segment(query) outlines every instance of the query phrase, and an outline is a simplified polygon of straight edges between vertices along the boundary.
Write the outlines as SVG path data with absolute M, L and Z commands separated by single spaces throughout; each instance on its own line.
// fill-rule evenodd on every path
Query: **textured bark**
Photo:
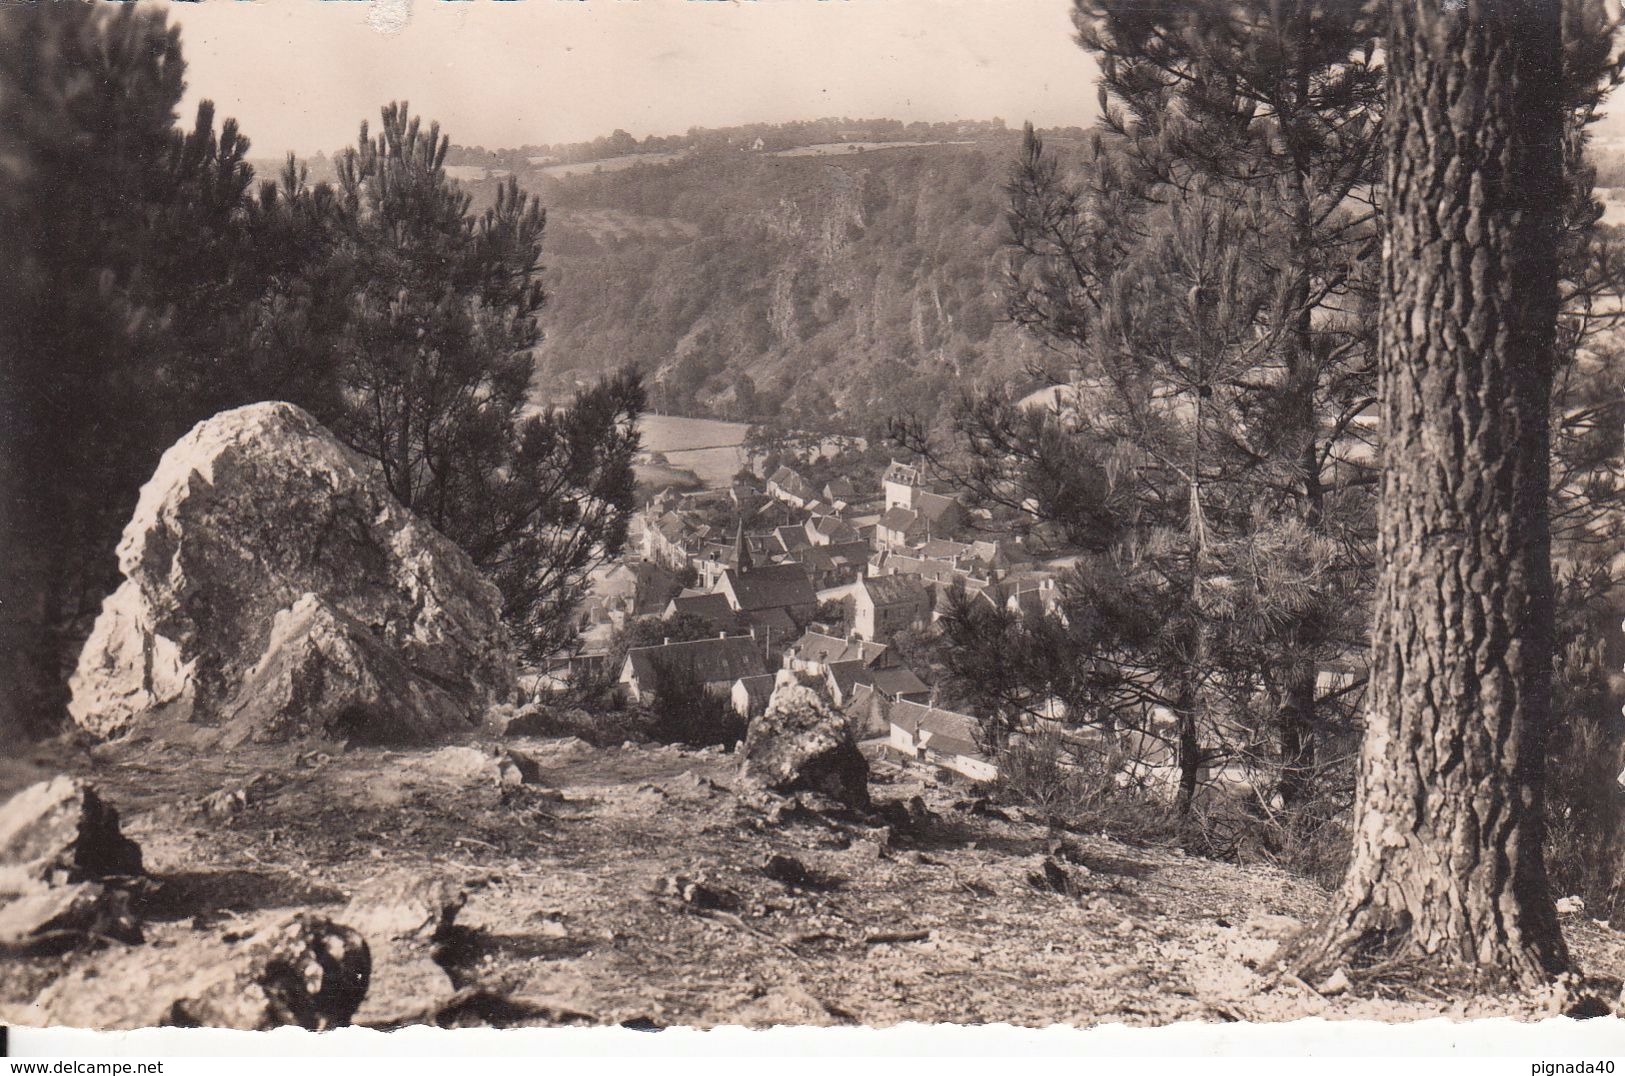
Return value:
M 1302 968 L 1321 972 L 1403 956 L 1480 978 L 1538 983 L 1568 966 L 1542 859 L 1541 785 L 1553 639 L 1547 503 L 1548 409 L 1558 292 L 1557 244 L 1561 195 L 1559 5 L 1542 0 L 1395 0 L 1390 9 L 1385 248 L 1380 353 L 1384 458 L 1379 513 L 1380 578 L 1372 651 L 1372 678 L 1350 870 L 1327 926 L 1295 953 Z

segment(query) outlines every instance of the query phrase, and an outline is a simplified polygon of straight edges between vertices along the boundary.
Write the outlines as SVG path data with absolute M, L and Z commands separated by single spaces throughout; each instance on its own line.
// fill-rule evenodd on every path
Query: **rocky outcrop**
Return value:
M 845 719 L 822 701 L 814 691 L 798 684 L 784 683 L 775 690 L 764 713 L 751 722 L 741 750 L 740 778 L 744 783 L 780 793 L 807 791 L 825 795 L 850 807 L 868 809 L 868 765 L 851 736 Z
M 71 714 L 82 727 L 105 738 L 162 717 L 227 728 L 233 737 L 269 742 L 318 734 L 374 742 L 420 741 L 476 729 L 487 707 L 513 697 L 514 671 L 496 590 L 456 546 L 399 505 L 374 470 L 298 407 L 267 402 L 222 413 L 201 423 L 167 451 L 144 489 L 117 551 L 124 583 L 107 599 L 72 679 Z

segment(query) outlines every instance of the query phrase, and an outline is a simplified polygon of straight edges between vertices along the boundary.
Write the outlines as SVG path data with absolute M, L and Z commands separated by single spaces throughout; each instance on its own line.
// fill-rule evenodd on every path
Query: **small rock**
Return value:
M 444 747 L 415 762 L 418 768 L 433 775 L 462 783 L 489 783 L 501 788 L 510 788 L 540 780 L 540 764 L 529 755 L 506 748 L 484 749 L 472 746 L 461 745 Z
M 297 1025 L 312 1031 L 347 1025 L 366 996 L 373 964 L 367 943 L 354 929 L 302 912 L 285 922 L 258 934 L 244 944 L 241 959 L 194 984 L 192 990 L 169 1005 L 161 1023 L 167 1026 L 226 1027 L 264 1031 L 277 1026 Z
M 1283 915 L 1263 914 L 1251 917 L 1242 924 L 1241 931 L 1249 936 L 1270 938 L 1277 940 L 1285 940 L 1303 931 L 1304 925 L 1299 919 Z
M 117 811 L 102 801 L 92 786 L 64 775 L 25 788 L 0 807 L 0 872 L 44 882 L 59 878 L 74 881 L 143 874 L 140 846 L 121 833 Z
M 851 841 L 850 848 L 861 860 L 879 861 L 890 857 L 886 843 L 880 840 L 868 839 Z
M 769 878 L 791 886 L 807 886 L 813 879 L 813 875 L 802 862 L 790 856 L 779 854 L 770 854 L 765 862 L 763 871 Z
M 533 701 L 522 705 L 500 704 L 494 706 L 485 714 L 485 725 L 490 732 L 501 737 L 536 736 L 546 735 L 553 726 L 553 716 L 543 707 Z
M 662 787 L 668 793 L 674 793 L 689 798 L 711 798 L 726 791 L 720 784 L 705 776 L 689 770 L 666 782 Z
M 1069 869 L 1051 856 L 1043 859 L 1038 870 L 1028 874 L 1027 879 L 1029 885 L 1038 890 L 1056 893 L 1071 897 L 1080 896 L 1087 892 L 1087 887 L 1081 880 L 1089 874 L 1088 868 L 1084 867 Z
M 1585 902 L 1581 896 L 1570 896 L 1561 898 L 1556 901 L 1556 911 L 1561 915 L 1583 915 L 1586 907 Z
M 703 910 L 736 911 L 741 903 L 737 895 L 728 890 L 708 883 L 703 880 L 690 879 L 680 875 L 665 879 L 661 890 L 689 905 Z
M 541 778 L 541 768 L 539 762 L 526 753 L 507 748 L 500 748 L 495 751 L 499 784 L 504 787 L 515 787 L 521 785 L 538 783 Z
M 1315 988 L 1316 992 L 1326 997 L 1334 997 L 1346 993 L 1350 989 L 1352 984 L 1344 970 L 1339 968 Z

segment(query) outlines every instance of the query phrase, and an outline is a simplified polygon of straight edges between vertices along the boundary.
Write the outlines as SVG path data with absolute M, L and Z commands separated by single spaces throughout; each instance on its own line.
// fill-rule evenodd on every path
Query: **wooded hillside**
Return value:
M 829 144 L 777 151 L 745 145 L 560 179 L 538 167 L 518 176 L 550 208 L 546 257 L 549 300 L 537 385 L 549 398 L 629 360 L 649 375 L 652 404 L 661 410 L 744 419 L 775 418 L 862 429 L 902 410 L 934 415 L 962 389 L 1020 382 L 1040 349 L 1002 320 L 1001 270 L 1006 204 L 1001 184 L 1020 146 L 1016 135 L 978 136 L 924 145 Z M 499 181 L 466 177 L 476 192 Z

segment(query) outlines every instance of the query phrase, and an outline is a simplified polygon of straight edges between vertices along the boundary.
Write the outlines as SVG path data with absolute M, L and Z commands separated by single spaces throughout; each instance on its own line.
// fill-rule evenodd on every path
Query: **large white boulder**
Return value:
M 376 469 L 299 408 L 287 403 L 262 403 L 224 412 L 197 425 L 163 455 L 117 548 L 124 583 L 108 598 L 71 680 L 70 713 L 80 726 L 100 736 L 114 736 L 159 717 L 228 728 L 234 738 L 273 741 L 318 734 L 378 742 L 434 739 L 476 728 L 489 706 L 513 698 L 516 674 L 497 592 L 459 548 L 395 501 Z

